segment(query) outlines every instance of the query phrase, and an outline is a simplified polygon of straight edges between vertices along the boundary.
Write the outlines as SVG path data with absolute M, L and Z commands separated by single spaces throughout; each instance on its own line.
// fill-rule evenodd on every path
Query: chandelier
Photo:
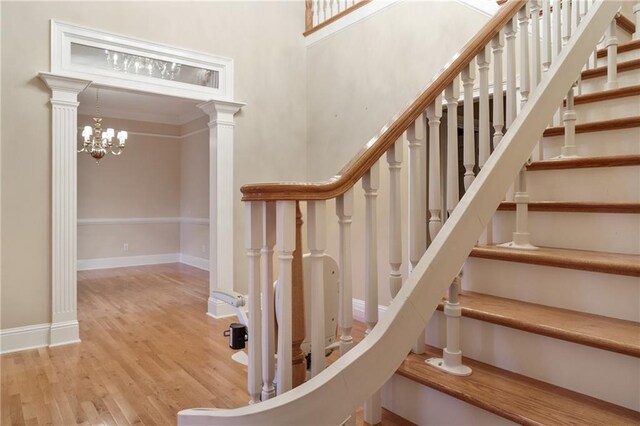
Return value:
M 126 73 L 145 74 L 151 77 L 158 77 L 163 79 L 174 80 L 179 74 L 181 70 L 181 64 L 173 62 L 169 62 L 145 57 L 107 50 L 105 52 L 107 61 L 114 71 L 121 71 Z
M 78 153 L 86 152 L 98 161 L 107 154 L 108 150 L 114 155 L 120 155 L 125 147 L 126 140 L 128 136 L 127 131 L 119 131 L 117 134 L 118 144 L 114 145 L 113 140 L 115 133 L 114 128 L 107 128 L 105 132 L 102 129 L 102 118 L 99 118 L 99 89 L 96 90 L 96 117 L 92 118 L 94 119 L 93 128 L 90 126 L 85 126 L 82 133 L 83 140 L 83 144 L 82 148 L 78 150 Z

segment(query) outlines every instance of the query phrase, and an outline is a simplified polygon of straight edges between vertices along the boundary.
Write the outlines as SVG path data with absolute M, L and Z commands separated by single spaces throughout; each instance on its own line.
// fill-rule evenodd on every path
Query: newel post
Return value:
M 210 251 L 209 260 L 210 292 L 207 315 L 217 318 L 234 314 L 232 307 L 212 297 L 212 291 L 218 289 L 233 290 L 234 282 L 233 271 L 234 265 L 233 261 L 234 229 L 233 218 L 234 195 L 233 170 L 234 158 L 233 154 L 234 128 L 234 116 L 244 104 L 238 103 L 212 100 L 198 105 L 209 117 L 209 201 Z
M 63 77 L 47 73 L 40 73 L 40 77 L 51 91 L 52 121 L 52 206 L 52 319 L 50 331 L 50 346 L 55 346 L 79 342 L 79 325 L 77 319 L 77 156 L 77 110 L 79 103 L 76 97 L 92 82 L 85 80 Z

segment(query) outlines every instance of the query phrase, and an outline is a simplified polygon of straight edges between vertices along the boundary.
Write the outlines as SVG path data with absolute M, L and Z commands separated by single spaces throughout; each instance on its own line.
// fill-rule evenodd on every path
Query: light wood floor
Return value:
M 208 292 L 208 273 L 182 264 L 161 265 L 80 272 L 78 276 L 78 308 L 82 343 L 54 348 L 44 348 L 0 356 L 1 370 L 1 425 L 37 424 L 131 424 L 162 425 L 175 424 L 177 412 L 185 408 L 202 407 L 233 408 L 246 405 L 248 398 L 246 390 L 246 368 L 230 360 L 232 351 L 222 333 L 235 318 L 216 320 L 205 316 Z M 405 425 L 411 424 L 385 411 L 383 425 Z

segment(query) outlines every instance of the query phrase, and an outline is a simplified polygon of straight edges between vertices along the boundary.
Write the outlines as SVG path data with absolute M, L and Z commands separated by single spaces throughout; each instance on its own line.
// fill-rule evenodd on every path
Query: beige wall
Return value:
M 309 178 L 313 180 L 324 180 L 334 175 L 396 114 L 400 112 L 465 43 L 489 18 L 457 2 L 428 1 L 424 2 L 399 2 L 357 24 L 347 28 L 309 47 L 307 53 L 307 134 Z M 384 156 L 381 162 L 381 186 L 378 197 L 379 279 L 379 302 L 385 305 L 390 299 L 388 280 L 388 170 Z M 355 209 L 352 228 L 354 298 L 363 299 L 364 259 L 364 197 L 361 185 L 357 183 L 355 194 Z M 403 276 L 407 276 L 407 196 L 406 192 L 407 150 L 405 142 L 402 176 L 403 260 Z M 337 259 L 338 252 L 337 225 L 334 202 L 330 202 L 328 208 L 328 223 L 327 252 Z M 457 23 L 455 31 L 450 31 L 453 20 Z
M 163 224 L 141 223 L 121 225 L 105 224 L 83 224 L 82 219 L 171 218 L 180 217 L 181 185 L 181 143 L 179 126 L 117 119 L 104 117 L 103 127 L 111 127 L 117 130 L 126 130 L 130 133 L 125 151 L 118 157 L 108 155 L 98 163 L 86 153 L 78 157 L 78 259 L 88 259 L 155 254 L 180 253 L 180 223 Z M 78 117 L 79 128 L 92 123 L 92 117 L 82 115 Z M 124 251 L 124 244 L 128 244 L 128 251 Z
M 245 290 L 246 265 L 242 240 L 243 212 L 238 188 L 245 183 L 260 180 L 302 179 L 306 177 L 305 47 L 301 34 L 303 30 L 304 2 L 85 2 L 68 3 L 46 2 L 1 2 L 2 83 L 2 223 L 2 292 L 0 328 L 8 328 L 49 322 L 51 306 L 51 126 L 50 93 L 37 76 L 38 71 L 49 71 L 49 46 L 50 18 L 176 46 L 233 58 L 235 67 L 235 98 L 248 104 L 237 116 L 235 146 L 235 225 L 236 287 L 240 292 Z

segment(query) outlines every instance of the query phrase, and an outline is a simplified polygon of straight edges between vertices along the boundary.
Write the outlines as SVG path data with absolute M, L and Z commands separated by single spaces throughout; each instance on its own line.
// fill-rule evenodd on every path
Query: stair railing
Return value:
M 539 1 L 509 0 L 401 115 L 393 119 L 337 177 L 322 183 L 275 183 L 248 185 L 242 188 L 247 213 L 246 246 L 249 257 L 249 315 L 262 330 L 262 339 L 251 337 L 249 344 L 249 394 L 255 396 L 274 386 L 270 374 L 262 374 L 261 367 L 274 365 L 273 344 L 265 345 L 265 336 L 273 336 L 274 319 L 260 308 L 274 305 L 269 292 L 256 295 L 257 289 L 270 289 L 273 266 L 269 253 L 275 241 L 279 270 L 276 398 L 264 392 L 261 402 L 233 410 L 192 409 L 179 412 L 179 425 L 335 425 L 353 421 L 353 413 L 365 401 L 365 420 L 373 424 L 380 420 L 380 389 L 403 361 L 453 281 L 455 294 L 460 282 L 455 279 L 473 247 L 488 225 L 516 175 L 519 201 L 526 200 L 523 168 L 564 96 L 571 87 L 621 5 L 621 1 L 597 0 L 562 44 L 544 73 L 537 77 L 541 62 L 531 55 L 528 22 L 531 10 L 550 10 L 546 1 L 538 9 Z M 506 41 L 506 120 L 494 111 L 493 140 L 486 134 L 479 138 L 482 157 L 478 165 L 472 158 L 476 148 L 472 137 L 464 137 L 465 195 L 458 201 L 459 180 L 457 150 L 450 138 L 440 138 L 440 130 L 457 136 L 457 119 L 441 120 L 443 95 L 450 113 L 455 113 L 461 73 L 465 94 L 465 136 L 474 122 L 469 93 L 474 77 L 474 59 L 483 68 L 491 52 L 497 62 L 504 33 Z M 296 242 L 296 212 L 298 203 L 306 203 L 308 245 L 312 257 L 311 276 L 311 364 L 312 379 L 292 389 L 292 311 L 292 263 Z M 340 358 L 328 367 L 325 361 L 322 257 L 326 247 L 326 203 L 335 198 L 340 234 Z M 352 313 L 351 301 L 352 245 L 350 230 L 354 206 L 354 186 L 361 180 L 365 198 L 365 242 L 358 242 L 364 253 L 367 336 L 356 346 L 351 337 Z M 376 197 L 379 186 L 379 164 L 385 154 L 389 170 L 389 287 L 394 298 L 382 319 L 377 319 L 377 214 Z M 402 141 L 404 133 L 409 142 L 409 223 L 411 272 L 402 283 L 401 185 Z M 480 87 L 480 127 L 485 134 L 490 132 L 486 87 Z M 516 96 L 516 28 L 520 27 L 519 108 Z M 493 100 L 503 99 L 504 85 L 493 84 Z M 460 351 L 455 342 L 446 342 L 452 352 Z M 416 216 L 425 218 L 430 213 L 428 229 Z M 429 149 L 428 165 L 424 163 L 424 149 Z M 543 39 L 552 32 L 542 30 Z M 479 84 L 488 86 L 486 77 Z
M 305 30 L 304 35 L 306 36 L 354 11 L 373 0 L 305 0 Z

